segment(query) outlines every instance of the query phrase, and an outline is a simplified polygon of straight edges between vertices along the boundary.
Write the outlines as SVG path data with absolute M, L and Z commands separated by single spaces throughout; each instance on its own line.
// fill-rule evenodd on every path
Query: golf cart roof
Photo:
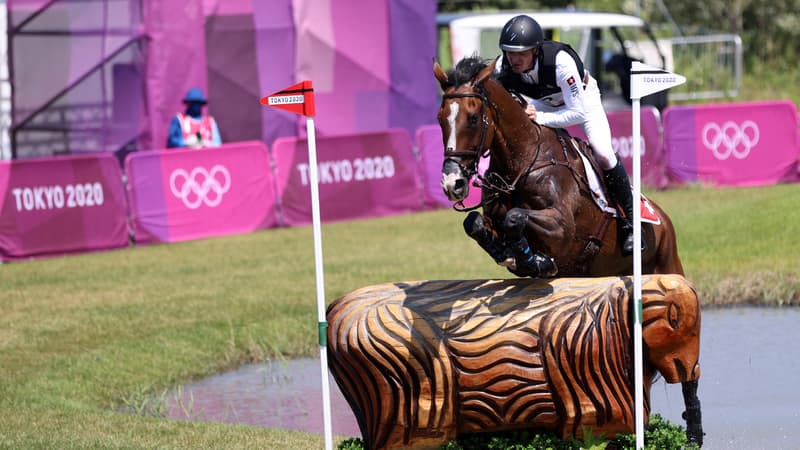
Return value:
M 600 35 L 595 31 L 612 30 L 629 30 L 642 36 L 646 35 L 649 29 L 644 21 L 639 17 L 616 13 L 579 11 L 571 10 L 541 11 L 516 11 L 454 13 L 437 16 L 439 27 L 449 29 L 450 61 L 457 61 L 466 56 L 476 54 L 488 57 L 497 53 L 497 40 L 504 25 L 512 18 L 521 14 L 526 14 L 535 19 L 545 31 L 547 36 L 554 35 L 555 39 L 569 43 L 585 61 L 592 56 L 588 53 L 595 51 Z M 592 73 L 597 73 L 596 68 L 592 68 Z
M 565 28 L 597 28 L 620 27 L 643 27 L 646 23 L 639 17 L 615 13 L 576 11 L 550 11 L 546 12 L 532 11 L 518 11 L 514 12 L 482 13 L 467 13 L 439 14 L 437 24 L 454 26 L 459 28 L 500 29 L 513 17 L 520 14 L 526 14 L 535 19 L 544 29 Z

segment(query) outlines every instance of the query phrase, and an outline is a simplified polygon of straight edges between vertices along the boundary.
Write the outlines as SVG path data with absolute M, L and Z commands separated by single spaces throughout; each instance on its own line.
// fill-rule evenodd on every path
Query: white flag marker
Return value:
M 641 239 L 641 209 L 639 205 L 641 196 L 641 162 L 640 99 L 645 96 L 659 92 L 684 83 L 686 77 L 634 61 L 631 68 L 632 129 L 633 149 L 633 197 L 634 201 L 633 216 L 633 238 L 634 246 L 640 245 Z M 644 448 L 644 418 L 643 385 L 642 340 L 642 251 L 634 251 L 633 255 L 634 275 L 634 328 L 633 332 L 635 369 L 634 374 L 635 380 L 636 446 L 637 450 Z

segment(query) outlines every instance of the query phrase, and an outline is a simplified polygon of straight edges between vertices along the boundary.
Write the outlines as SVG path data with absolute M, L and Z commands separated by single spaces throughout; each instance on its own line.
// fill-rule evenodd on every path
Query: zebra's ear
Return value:
M 434 60 L 433 72 L 441 87 L 444 91 L 449 85 L 448 78 L 446 74 L 437 61 Z
M 474 83 L 473 81 L 473 86 L 480 86 L 484 82 L 491 76 L 494 71 L 494 64 L 490 64 L 480 71 L 476 77 Z

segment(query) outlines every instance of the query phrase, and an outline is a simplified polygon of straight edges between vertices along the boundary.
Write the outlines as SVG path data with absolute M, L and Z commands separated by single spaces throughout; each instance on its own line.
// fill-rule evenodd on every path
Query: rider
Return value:
M 629 178 L 621 161 L 613 151 L 610 126 L 601 101 L 601 95 L 597 82 L 585 68 L 579 56 L 569 45 L 557 41 L 545 40 L 542 28 L 534 19 L 526 15 L 518 15 L 508 21 L 501 32 L 499 46 L 503 53 L 495 64 L 495 77 L 508 91 L 515 91 L 532 99 L 532 103 L 527 105 L 526 112 L 531 119 L 542 125 L 557 128 L 580 124 L 588 139 L 596 159 L 602 169 L 611 199 L 622 208 L 626 217 L 621 220 L 623 235 L 621 248 L 623 256 L 631 255 L 633 251 L 633 201 Z M 646 249 L 642 238 L 642 252 Z

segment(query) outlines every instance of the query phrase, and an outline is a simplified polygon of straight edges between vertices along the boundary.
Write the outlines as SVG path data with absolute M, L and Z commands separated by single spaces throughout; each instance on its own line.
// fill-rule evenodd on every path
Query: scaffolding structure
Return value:
M 121 155 L 134 148 L 141 135 L 145 106 L 145 55 L 146 45 L 142 0 L 7 0 L 8 69 L 11 91 L 10 158 L 15 159 L 100 152 L 111 152 Z

